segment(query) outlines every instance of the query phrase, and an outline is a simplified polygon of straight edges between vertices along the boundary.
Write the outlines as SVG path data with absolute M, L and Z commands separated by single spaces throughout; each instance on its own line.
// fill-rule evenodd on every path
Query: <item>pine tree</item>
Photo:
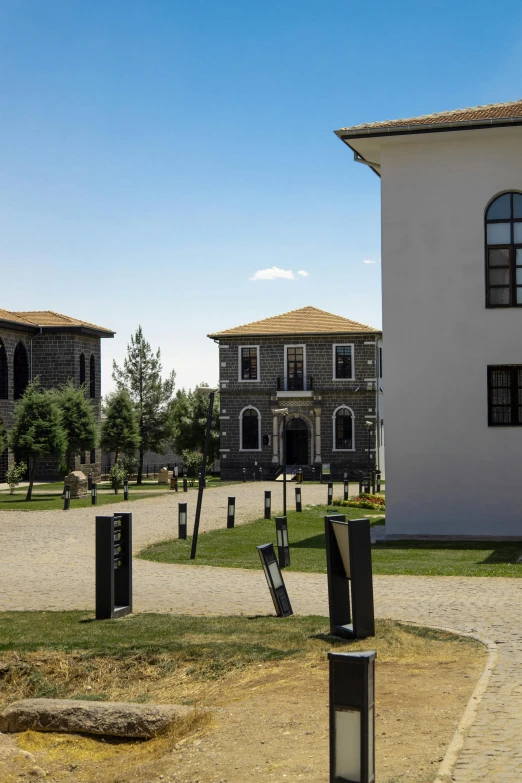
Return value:
M 44 458 L 63 458 L 67 445 L 66 435 L 61 423 L 61 413 L 55 392 L 43 390 L 37 380 L 27 387 L 23 397 L 16 403 L 15 412 L 15 423 L 9 438 L 10 447 L 14 452 L 16 461 L 22 460 L 30 465 L 30 477 L 26 500 L 31 500 L 33 486 L 38 460 Z
M 162 452 L 171 438 L 172 431 L 171 412 L 171 404 L 175 381 L 175 374 L 173 370 L 166 379 L 162 379 L 162 370 L 160 349 L 154 354 L 148 342 L 144 339 L 141 326 L 139 326 L 135 334 L 131 336 L 131 341 L 127 348 L 127 355 L 122 369 L 113 361 L 113 377 L 119 389 L 127 389 L 136 410 L 140 437 L 139 452 L 138 484 L 142 483 L 144 453 L 148 450 Z
M 55 395 L 62 414 L 62 424 L 66 437 L 67 443 L 65 457 L 68 471 L 74 470 L 75 458 L 83 452 L 90 451 L 95 448 L 97 439 L 97 423 L 92 405 L 86 397 L 83 387 L 76 388 L 73 382 L 69 380 Z
M 207 396 L 198 393 L 194 390 L 181 389 L 176 392 L 172 407 L 173 433 L 173 445 L 176 452 L 181 455 L 184 451 L 197 452 L 202 451 L 206 433 L 209 401 Z M 219 433 L 220 429 L 219 414 L 220 409 L 219 394 L 215 394 L 208 455 L 211 463 L 219 457 Z M 198 386 L 205 386 L 208 384 L 202 383 Z
M 108 452 L 114 452 L 116 462 L 120 453 L 128 456 L 134 455 L 140 444 L 140 438 L 136 415 L 130 396 L 126 389 L 120 389 L 109 397 L 105 406 L 105 416 L 101 432 L 101 447 Z

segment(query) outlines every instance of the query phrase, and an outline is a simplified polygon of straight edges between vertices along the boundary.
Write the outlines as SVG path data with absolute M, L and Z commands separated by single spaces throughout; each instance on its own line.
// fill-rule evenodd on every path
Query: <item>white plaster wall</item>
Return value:
M 387 533 L 394 535 L 522 536 L 522 428 L 488 428 L 487 423 L 487 364 L 522 363 L 522 309 L 485 309 L 484 214 L 488 202 L 502 190 L 522 190 L 522 128 L 512 128 L 437 134 L 385 140 L 381 149 L 382 207 L 383 329 L 386 339 L 386 416 L 385 420 L 387 519 Z

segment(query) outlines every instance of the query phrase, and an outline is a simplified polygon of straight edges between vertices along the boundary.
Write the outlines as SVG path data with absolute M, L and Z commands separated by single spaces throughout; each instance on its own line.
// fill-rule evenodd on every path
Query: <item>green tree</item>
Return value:
M 15 405 L 15 423 L 10 435 L 9 444 L 14 453 L 16 461 L 24 460 L 30 467 L 30 476 L 26 499 L 31 500 L 33 486 L 37 464 L 40 459 L 62 458 L 67 448 L 67 441 L 66 434 L 62 426 L 61 413 L 56 393 L 51 391 L 43 390 L 37 380 L 28 386 L 22 398 Z
M 184 450 L 182 454 L 184 466 L 187 472 L 187 476 L 189 480 L 189 484 L 193 486 L 198 475 L 201 470 L 203 461 L 203 455 L 202 451 L 196 451 Z M 205 472 L 207 473 L 212 462 L 208 459 Z
M 207 395 L 200 394 L 193 390 L 182 389 L 177 391 L 172 406 L 172 415 L 173 445 L 176 452 L 181 454 L 185 451 L 202 451 L 206 433 L 209 399 Z M 208 453 L 209 459 L 211 463 L 219 457 L 219 412 L 220 408 L 219 393 L 215 394 Z M 208 385 L 201 382 L 200 386 Z
M 101 447 L 108 452 L 114 452 L 116 462 L 120 454 L 127 456 L 133 456 L 140 444 L 140 439 L 135 410 L 127 389 L 120 389 L 108 397 L 104 410 L 105 416 L 101 431 Z
M 67 472 L 74 470 L 75 466 L 75 457 L 86 451 L 90 451 L 95 448 L 97 439 L 97 423 L 92 405 L 85 396 L 84 387 L 76 388 L 74 382 L 70 381 L 55 393 L 62 416 L 62 426 L 64 430 L 67 442 L 65 456 L 65 461 Z
M 140 325 L 135 334 L 131 336 L 131 341 L 127 348 L 127 354 L 122 369 L 113 361 L 113 377 L 119 389 L 127 389 L 136 410 L 140 437 L 139 452 L 139 462 L 137 484 L 142 484 L 144 451 L 150 450 L 162 453 L 172 437 L 172 424 L 171 411 L 176 372 L 172 371 L 165 380 L 162 376 L 161 354 L 159 347 L 155 354 L 143 335 Z

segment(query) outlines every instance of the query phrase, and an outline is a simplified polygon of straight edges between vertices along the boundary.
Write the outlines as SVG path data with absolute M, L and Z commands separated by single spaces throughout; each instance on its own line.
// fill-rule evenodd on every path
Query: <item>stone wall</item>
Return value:
M 308 459 L 305 474 L 306 478 L 319 477 L 321 463 L 330 463 L 333 477 L 341 478 L 345 469 L 354 474 L 375 465 L 375 430 L 372 436 L 369 462 L 367 419 L 377 425 L 377 403 L 376 340 L 380 333 L 349 336 L 331 335 L 323 337 L 301 338 L 273 337 L 234 339 L 221 339 L 220 344 L 220 393 L 221 399 L 220 420 L 221 440 L 220 444 L 221 474 L 223 478 L 240 478 L 244 468 L 249 479 L 262 468 L 263 477 L 272 477 L 282 458 L 282 418 L 273 416 L 274 409 L 288 407 L 287 423 L 294 417 L 302 418 L 308 426 Z M 285 391 L 285 345 L 305 345 L 305 389 L 300 392 Z M 334 412 L 342 404 L 352 409 L 354 420 L 354 449 L 349 451 L 334 450 Z M 247 406 L 253 406 L 259 411 L 261 422 L 260 448 L 256 451 L 241 451 L 240 432 L 241 413 Z M 259 381 L 239 381 L 239 346 L 259 346 Z M 334 344 L 353 345 L 353 379 L 334 380 Z

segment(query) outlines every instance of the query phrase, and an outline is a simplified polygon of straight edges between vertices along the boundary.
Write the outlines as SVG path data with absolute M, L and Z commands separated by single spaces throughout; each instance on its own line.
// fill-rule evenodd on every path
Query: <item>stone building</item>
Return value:
M 357 471 L 383 466 L 382 375 L 382 335 L 379 330 L 312 307 L 305 308 L 209 335 L 219 344 L 220 376 L 220 442 L 221 478 L 240 478 L 245 467 L 249 478 L 253 471 L 267 479 L 280 473 L 283 457 L 283 416 L 274 411 L 286 408 L 286 464 L 289 472 L 297 466 L 303 467 L 306 478 L 320 477 L 321 466 L 335 478 L 341 478 L 345 468 L 353 475 Z
M 13 312 L 0 309 L 0 418 L 9 430 L 13 425 L 15 403 L 23 394 L 29 382 L 38 377 L 44 388 L 57 388 L 71 379 L 78 385 L 85 384 L 85 390 L 93 405 L 98 421 L 101 415 L 101 338 L 111 338 L 115 335 L 111 330 L 49 311 Z M 100 470 L 101 453 L 99 448 L 78 458 L 76 468 L 99 474 Z M 56 464 L 40 462 L 37 478 L 46 480 L 58 478 Z M 0 457 L 0 483 L 5 480 L 5 473 L 14 458 L 7 450 Z

